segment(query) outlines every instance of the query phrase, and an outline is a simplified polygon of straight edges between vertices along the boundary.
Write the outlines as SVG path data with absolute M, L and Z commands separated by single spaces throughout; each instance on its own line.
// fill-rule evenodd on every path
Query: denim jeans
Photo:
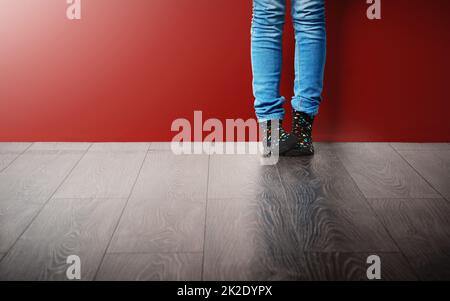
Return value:
M 253 15 L 251 33 L 251 48 L 253 79 L 253 91 L 255 99 L 255 111 L 259 122 L 274 119 L 284 119 L 284 106 L 285 98 L 279 93 L 282 64 L 282 37 L 285 20 L 286 0 L 253 0 Z M 326 48 L 325 7 L 324 0 L 292 0 L 292 16 L 296 42 L 295 49 L 295 71 L 294 94 L 291 104 L 294 109 L 314 116 L 318 113 L 322 95 Z

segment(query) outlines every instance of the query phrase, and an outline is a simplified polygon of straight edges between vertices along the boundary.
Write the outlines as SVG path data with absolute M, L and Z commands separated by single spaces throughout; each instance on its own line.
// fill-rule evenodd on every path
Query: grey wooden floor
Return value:
M 382 261 L 382 277 L 386 280 L 450 280 L 450 144 L 383 144 L 367 143 L 317 144 L 317 154 L 312 158 L 282 158 L 277 166 L 262 166 L 255 155 L 173 155 L 166 143 L 111 143 L 107 144 L 71 143 L 0 143 L 0 280 L 65 280 L 66 256 L 77 255 L 81 258 L 82 280 L 366 280 L 367 256 L 378 255 Z

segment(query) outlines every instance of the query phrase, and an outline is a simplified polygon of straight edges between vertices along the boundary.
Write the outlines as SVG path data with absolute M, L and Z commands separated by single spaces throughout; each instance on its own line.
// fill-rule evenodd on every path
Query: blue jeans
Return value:
M 282 64 L 282 37 L 285 20 L 286 0 L 253 0 L 253 15 L 251 33 L 251 48 L 253 79 L 253 91 L 255 98 L 255 111 L 259 122 L 274 119 L 283 119 L 285 114 L 283 106 L 285 99 L 279 92 Z M 295 34 L 296 45 L 295 50 L 295 72 L 294 95 L 291 105 L 294 109 L 315 116 L 318 112 L 322 97 L 324 71 L 326 52 L 325 0 L 292 0 L 292 16 Z

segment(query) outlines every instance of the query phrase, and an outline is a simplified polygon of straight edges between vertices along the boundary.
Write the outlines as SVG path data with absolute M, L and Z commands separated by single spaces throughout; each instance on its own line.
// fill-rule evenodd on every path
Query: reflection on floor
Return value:
M 276 166 L 262 166 L 257 155 L 174 155 L 166 143 L 0 143 L 0 280 L 66 280 L 67 256 L 74 255 L 80 256 L 82 280 L 367 280 L 368 255 L 378 255 L 381 260 L 381 274 L 383 280 L 450 280 L 450 144 L 344 143 L 333 144 L 317 143 L 317 155 L 312 158 L 281 158 Z

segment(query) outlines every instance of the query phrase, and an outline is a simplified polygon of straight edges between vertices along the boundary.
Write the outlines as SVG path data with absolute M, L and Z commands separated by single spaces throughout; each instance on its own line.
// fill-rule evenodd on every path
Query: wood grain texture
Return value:
M 109 151 L 113 152 L 118 151 L 147 151 L 149 147 L 150 143 L 144 142 L 120 143 L 114 142 L 111 142 L 107 143 L 93 143 L 89 150 L 94 152 L 95 151 L 104 151 L 109 152 Z
M 231 259 L 227 262 L 219 261 L 212 264 L 205 265 L 204 280 L 213 281 L 361 281 L 368 280 L 367 275 L 367 269 L 369 266 L 367 259 L 372 253 L 308 252 L 299 252 L 274 256 L 264 256 L 261 254 L 256 254 L 252 257 L 242 258 L 239 260 Z M 411 281 L 417 279 L 413 271 L 401 254 L 395 253 L 377 253 L 381 260 L 381 280 Z
M 169 142 L 150 142 L 149 149 L 150 150 L 161 150 L 170 151 L 171 149 L 171 143 Z
M 256 154 L 255 150 L 257 151 L 258 143 L 254 142 L 211 142 L 213 143 L 205 142 L 188 142 L 185 144 L 180 144 L 182 145 L 175 144 L 177 148 L 184 149 L 188 149 L 191 153 L 195 153 L 195 149 L 201 149 L 203 154 L 222 154 L 229 153 L 226 151 L 230 151 L 236 154 Z M 151 142 L 150 145 L 149 150 L 172 151 L 172 142 Z
M 291 229 L 285 226 L 284 219 L 285 212 L 283 200 L 271 199 L 253 199 L 247 198 L 235 199 L 226 198 L 222 199 L 209 199 L 208 203 L 204 255 L 205 273 L 207 280 L 219 270 L 227 269 L 227 266 L 237 266 L 253 259 L 257 261 L 264 256 L 270 258 L 277 254 L 300 251 L 301 247 L 296 240 L 295 229 Z
M 61 198 L 89 198 L 93 197 L 102 198 L 127 198 L 130 193 L 146 154 L 146 151 L 101 151 L 89 150 L 56 193 L 54 197 Z
M 347 170 L 355 181 L 359 188 L 367 198 L 432 198 L 439 197 L 439 194 L 412 169 L 389 144 L 377 143 L 339 143 L 334 146 L 339 157 Z
M 17 153 L 21 153 L 31 146 L 32 143 L 14 142 L 0 142 L 0 153 L 10 153 L 12 152 Z
M 391 146 L 395 149 L 399 151 L 409 150 L 424 151 L 439 151 L 450 150 L 450 143 L 390 143 Z
M 151 142 L 149 148 L 149 150 L 166 151 L 172 151 L 172 143 L 170 142 Z M 201 150 L 203 149 L 203 145 L 205 145 L 201 142 L 188 142 L 184 143 L 181 143 L 182 146 L 180 148 L 184 150 L 184 149 L 188 149 L 189 151 L 190 152 L 186 154 L 193 154 L 194 152 L 194 148 L 198 148 Z M 179 147 L 179 144 L 177 142 L 177 147 Z
M 20 153 L 0 153 L 0 172 L 4 170 L 6 168 L 19 156 L 20 156 Z
M 409 164 L 439 192 L 448 200 L 450 200 L 450 149 L 443 151 L 399 151 L 400 155 L 407 160 Z
M 205 221 L 205 199 L 194 200 L 190 199 L 172 198 L 162 199 L 133 199 L 129 201 L 121 220 L 118 228 L 111 242 L 111 245 L 108 251 L 114 252 L 202 252 L 203 248 L 203 244 Z
M 59 142 L 36 142 L 28 149 L 31 150 L 54 150 L 52 151 L 59 150 L 71 150 L 86 151 L 91 145 L 91 143 L 81 143 Z
M 398 252 L 397 248 L 373 212 L 356 185 L 334 153 L 326 149 L 318 149 L 316 155 L 312 158 L 283 158 L 278 165 L 282 181 L 286 190 L 288 202 L 287 213 L 283 219 L 285 224 L 294 229 L 295 238 L 304 251 L 366 252 Z
M 135 253 L 133 254 L 107 254 L 101 266 L 96 280 L 105 281 L 197 281 L 201 280 L 202 257 L 202 253 L 165 253 L 143 254 Z
M 423 280 L 450 280 L 450 206 L 448 202 L 442 199 L 378 199 L 380 200 L 372 199 L 370 201 L 374 209 L 393 237 L 397 242 L 401 250 L 406 256 L 419 277 Z
M 208 156 L 200 155 L 175 155 L 169 152 L 155 151 L 150 151 L 144 163 L 139 177 L 133 190 L 132 194 L 110 247 L 111 252 L 201 252 L 203 248 L 208 165 Z
M 47 201 L 85 152 L 75 151 L 27 151 L 18 158 L 6 169 L 0 173 L 0 200 L 12 200 L 29 201 L 35 203 L 43 203 Z
M 396 150 L 388 144 L 342 144 L 316 143 L 317 154 L 311 158 L 282 158 L 277 166 L 261 166 L 258 155 L 174 155 L 167 147 L 169 143 L 152 148 L 148 143 L 126 144 L 106 143 L 92 145 L 87 153 L 85 144 L 49 143 L 21 144 L 0 144 L 0 169 L 2 155 L 11 156 L 12 163 L 0 173 L 0 280 L 65 280 L 66 256 L 73 254 L 81 256 L 83 280 L 92 280 L 99 266 L 98 280 L 200 280 L 204 263 L 203 280 L 366 280 L 367 255 L 377 254 L 382 258 L 382 276 L 384 280 L 414 280 L 414 274 L 424 280 L 450 280 L 450 205 L 436 190 L 448 198 L 449 168 L 449 150 L 440 145 L 401 145 Z M 44 205 L 61 183 L 57 196 Z M 67 198 L 71 196 L 90 196 L 85 198 Z
M 0 142 L 0 172 L 7 168 L 13 161 L 19 157 L 21 153 L 22 153 L 29 148 L 32 144 L 30 143 L 16 143 Z
M 216 168 L 221 170 L 226 167 L 228 171 L 239 170 L 238 176 L 245 181 L 256 182 L 262 177 L 266 184 L 261 179 L 258 194 L 251 190 L 240 198 L 229 198 L 239 192 L 239 182 L 231 175 L 214 178 L 226 187 L 219 191 L 229 197 L 219 198 L 208 198 L 205 251 L 205 279 L 255 279 L 268 279 L 265 270 L 267 266 L 276 270 L 268 273 L 277 279 L 292 279 L 281 272 L 293 263 L 291 262 L 278 268 L 272 266 L 274 260 L 282 259 L 303 252 L 335 252 L 339 253 L 374 252 L 400 252 L 335 154 L 328 147 L 318 148 L 316 156 L 312 158 L 282 158 L 277 166 L 283 185 L 277 188 L 286 190 L 287 198 L 273 192 L 279 175 L 268 172 L 265 176 L 256 177 L 253 168 L 249 174 L 246 168 L 238 169 L 249 161 L 242 159 L 233 161 L 233 157 Z M 211 163 L 210 176 L 210 191 L 214 183 Z M 298 270 L 294 270 L 293 274 L 298 275 Z
M 26 231 L 0 263 L 0 280 L 66 280 L 66 270 L 68 266 L 65 261 L 69 255 L 78 255 L 81 260 L 81 274 L 82 280 L 92 280 L 100 263 L 126 200 L 122 199 L 52 199 L 44 208 Z
M 0 200 L 0 253 L 3 253 L 7 251 L 19 237 L 30 223 L 41 207 L 41 204 L 36 204 L 25 201 L 15 200 Z
M 258 155 L 211 155 L 209 175 L 208 198 L 238 198 L 261 199 L 284 199 L 285 195 L 279 177 L 277 170 L 275 166 L 269 166 L 261 165 L 260 158 Z
M 138 178 L 132 193 L 132 198 L 161 199 L 186 199 L 197 200 L 206 198 L 206 193 L 208 170 L 208 155 L 175 155 L 170 152 L 160 151 L 149 151 Z

